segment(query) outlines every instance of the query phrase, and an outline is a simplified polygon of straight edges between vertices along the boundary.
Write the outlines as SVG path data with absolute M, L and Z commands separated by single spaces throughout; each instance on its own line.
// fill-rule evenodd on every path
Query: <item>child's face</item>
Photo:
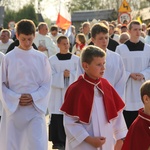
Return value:
M 69 49 L 70 45 L 68 39 L 62 39 L 60 43 L 59 42 L 58 46 L 60 50 L 60 53 L 67 53 Z
M 105 68 L 105 59 L 107 58 L 103 57 L 94 57 L 92 62 L 89 64 L 88 64 L 84 62 L 83 63 L 83 67 L 86 73 L 89 77 L 93 79 L 97 79 L 103 76 Z
M 106 51 L 107 45 L 108 47 L 109 38 L 109 34 L 108 33 L 104 33 L 100 32 L 102 33 L 96 34 L 96 37 L 94 38 L 92 38 L 92 43 L 93 41 L 94 45 Z
M 35 37 L 33 34 L 29 35 L 21 34 L 17 35 L 16 33 L 17 38 L 19 41 L 19 47 L 24 50 L 28 50 L 31 49 L 34 37 Z

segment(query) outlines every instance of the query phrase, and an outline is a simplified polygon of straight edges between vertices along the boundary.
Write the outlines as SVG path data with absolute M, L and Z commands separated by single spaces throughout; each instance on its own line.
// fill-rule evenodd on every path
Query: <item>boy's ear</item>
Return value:
M 150 101 L 150 97 L 148 95 L 144 95 L 143 97 L 143 101 L 144 103 L 148 103 Z
M 88 69 L 88 63 L 84 62 L 82 62 L 82 66 L 85 71 Z

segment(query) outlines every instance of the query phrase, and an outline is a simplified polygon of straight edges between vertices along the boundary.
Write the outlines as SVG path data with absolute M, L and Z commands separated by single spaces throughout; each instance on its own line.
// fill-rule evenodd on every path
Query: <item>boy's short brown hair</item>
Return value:
M 132 29 L 132 25 L 141 25 L 141 23 L 139 21 L 135 20 L 134 20 L 130 22 L 128 26 L 128 30 L 131 30 Z
M 102 33 L 107 34 L 109 31 L 107 26 L 103 23 L 97 23 L 94 25 L 93 26 L 91 30 L 91 34 L 92 38 L 95 38 L 97 34 Z
M 149 80 L 145 82 L 144 82 L 141 87 L 140 90 L 141 98 L 143 102 L 143 96 L 146 95 L 149 97 L 150 97 L 150 80 Z
M 34 22 L 31 20 L 27 19 L 24 19 L 20 20 L 18 23 L 17 21 L 16 28 L 16 32 L 19 36 L 20 34 L 31 35 L 31 34 L 35 35 L 36 28 Z
M 105 51 L 96 46 L 90 45 L 88 46 L 83 48 L 82 52 L 81 53 L 81 63 L 84 62 L 88 63 L 89 64 L 92 62 L 94 57 L 101 57 L 101 58 L 105 56 L 106 56 L 106 55 Z
M 68 37 L 67 37 L 63 35 L 61 37 L 60 35 L 57 39 L 57 44 L 58 44 L 62 41 L 60 40 L 67 39 L 69 41 Z

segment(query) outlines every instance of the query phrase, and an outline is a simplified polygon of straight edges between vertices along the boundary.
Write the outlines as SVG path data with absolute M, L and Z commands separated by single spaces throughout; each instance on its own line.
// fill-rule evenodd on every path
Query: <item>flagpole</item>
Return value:
M 59 9 L 58 13 L 60 13 L 61 5 L 61 0 L 59 0 Z

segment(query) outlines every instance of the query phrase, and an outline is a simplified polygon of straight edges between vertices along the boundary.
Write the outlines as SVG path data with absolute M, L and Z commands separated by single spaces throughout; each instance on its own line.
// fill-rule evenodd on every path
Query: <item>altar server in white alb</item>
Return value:
M 79 58 L 79 57 L 69 52 L 69 48 L 70 44 L 69 43 L 69 39 L 65 36 L 61 36 L 57 39 L 57 43 L 60 50 L 60 53 L 57 53 L 57 54 L 50 57 L 49 59 L 52 70 L 52 81 L 50 98 L 49 107 L 49 112 L 51 117 L 50 124 L 50 131 L 49 136 L 50 136 L 49 140 L 52 141 L 53 145 L 53 148 L 61 149 L 65 147 L 65 136 L 63 124 L 63 115 L 61 111 L 60 113 L 60 108 L 62 105 L 64 101 L 64 97 L 66 90 L 70 84 L 74 82 L 76 78 L 76 74 Z
M 32 47 L 33 40 L 35 36 L 35 26 L 33 21 L 24 19 L 18 22 L 16 28 L 16 36 L 19 41 L 19 46 L 14 48 L 14 50 L 6 54 L 2 62 L 1 76 L 0 85 L 0 94 L 2 102 L 3 108 L 1 124 L 0 129 L 0 149 L 3 150 L 48 150 L 47 134 L 45 116 L 48 104 L 50 87 L 50 65 L 48 59 L 46 55 L 36 50 Z
M 69 86 L 66 92 L 65 96 L 65 100 L 61 108 L 64 113 L 64 125 L 66 133 L 66 150 L 121 150 L 123 142 L 122 138 L 126 137 L 127 129 L 122 112 L 124 107 L 124 103 L 120 97 L 114 89 L 106 79 L 102 78 L 105 68 L 105 52 L 101 49 L 95 46 L 88 46 L 82 50 L 81 55 L 82 66 L 85 70 L 85 74 L 80 76 L 78 80 Z
M 138 114 L 138 110 L 143 107 L 143 104 L 140 98 L 140 86 L 141 86 L 143 82 L 150 79 L 150 46 L 141 42 L 140 39 L 141 33 L 141 29 L 142 31 L 141 25 L 138 21 L 134 20 L 128 25 L 128 31 L 130 35 L 130 39 L 123 44 L 119 45 L 116 50 L 116 52 L 120 54 L 123 60 L 126 72 L 126 80 L 125 99 L 126 108 L 125 106 L 124 116 L 128 127 L 129 128 L 131 124 L 137 116 Z

